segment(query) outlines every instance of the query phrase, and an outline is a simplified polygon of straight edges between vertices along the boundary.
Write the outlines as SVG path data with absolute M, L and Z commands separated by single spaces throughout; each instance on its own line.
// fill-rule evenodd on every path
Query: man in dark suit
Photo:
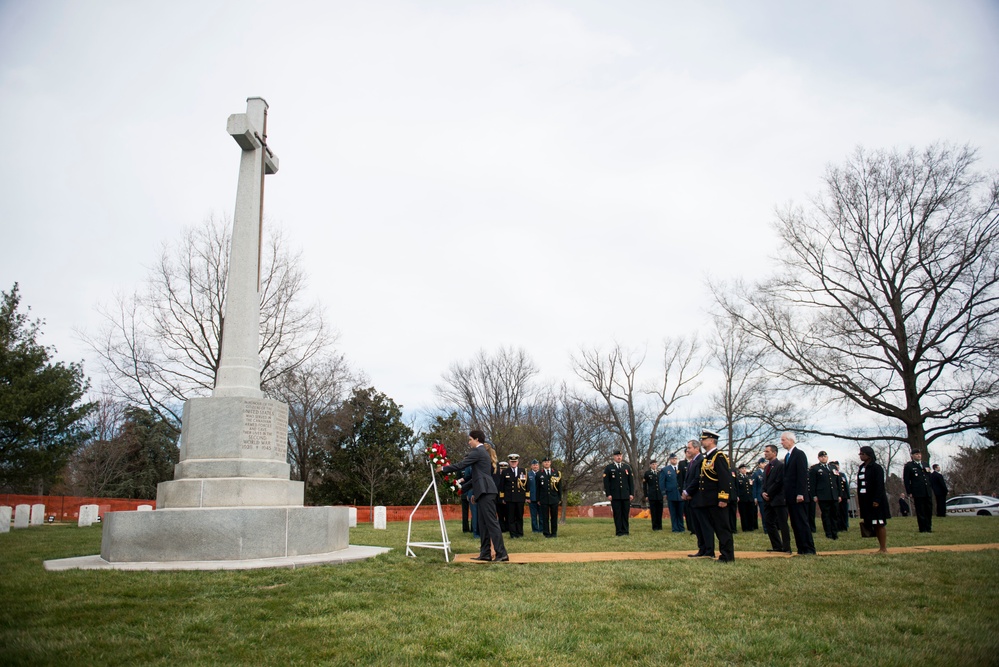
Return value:
M 849 520 L 849 505 L 851 493 L 848 477 L 840 471 L 840 467 L 838 461 L 834 461 L 830 463 L 833 473 L 838 476 L 840 484 L 840 495 L 838 507 L 838 519 L 837 528 L 839 532 L 844 532 L 848 530 Z
M 764 456 L 766 464 L 763 470 L 764 479 L 761 494 L 765 504 L 764 521 L 765 530 L 771 542 L 771 548 L 768 552 L 791 553 L 788 523 L 788 513 L 784 493 L 784 469 L 775 445 L 766 445 L 764 449 Z
M 698 491 L 693 501 L 696 508 L 702 508 L 713 532 L 718 537 L 719 555 L 718 562 L 734 562 L 734 543 L 731 530 L 728 505 L 733 500 L 732 493 L 733 478 L 727 457 L 717 447 L 718 434 L 705 428 L 701 434 L 701 441 L 705 450 L 700 469 Z M 714 534 L 709 543 L 705 535 L 707 551 L 714 552 Z
M 696 440 L 691 440 L 687 442 L 685 455 L 687 459 L 688 465 L 684 479 L 684 485 L 682 496 L 689 511 L 688 524 L 696 536 L 697 550 L 695 554 L 689 554 L 688 557 L 694 558 L 705 557 L 714 558 L 713 548 L 714 542 L 714 534 L 701 509 L 695 507 L 694 500 L 698 492 L 701 463 L 703 458 L 700 449 L 700 443 Z M 707 548 L 706 531 L 710 533 L 711 552 Z
M 781 445 L 786 451 L 784 458 L 784 494 L 798 555 L 815 555 L 816 551 L 806 512 L 808 496 L 808 470 L 807 457 L 803 451 L 797 448 L 794 433 L 784 432 L 781 436 Z
M 623 463 L 623 455 L 619 449 L 613 452 L 613 462 L 604 468 L 603 477 L 604 492 L 610 502 L 611 501 L 615 524 L 616 536 L 629 535 L 630 502 L 634 499 L 634 476 L 630 467 L 627 463 Z
M 693 457 L 688 448 L 692 442 L 699 452 L 699 445 L 696 441 L 692 440 L 685 446 L 684 459 L 677 465 L 677 482 L 681 495 L 681 501 L 683 509 L 683 515 L 686 522 L 686 528 L 692 535 L 696 535 L 694 522 L 691 511 L 690 500 L 683 495 L 688 477 L 690 462 Z
M 501 493 L 504 498 L 507 510 L 507 525 L 511 538 L 520 538 L 524 537 L 523 528 L 524 508 L 528 493 L 528 483 L 526 471 L 519 467 L 519 454 L 511 454 L 508 456 L 509 466 L 502 472 L 502 488 Z
M 561 474 L 551 466 L 551 461 L 549 457 L 544 457 L 542 469 L 537 473 L 536 480 L 540 510 L 539 514 L 542 532 L 545 538 L 557 538 L 558 524 L 558 515 L 561 498 Z
M 933 493 L 935 497 L 936 509 L 936 517 L 946 517 L 946 498 L 948 491 L 945 479 L 940 471 L 940 467 L 937 463 L 932 466 L 933 471 L 930 475 L 930 482 Z
M 684 518 L 683 503 L 681 499 L 681 491 L 682 487 L 677 468 L 677 456 L 673 453 L 669 458 L 668 463 L 659 474 L 660 486 L 663 490 L 665 501 L 668 501 L 672 532 L 679 533 L 684 532 Z
M 473 490 L 477 505 L 481 536 L 479 556 L 472 559 L 479 561 L 490 561 L 494 558 L 490 552 L 490 542 L 495 553 L 495 561 L 509 562 L 496 512 L 496 500 L 498 492 L 492 473 L 492 464 L 489 454 L 482 445 L 486 439 L 485 434 L 479 430 L 472 430 L 469 434 L 468 444 L 471 449 L 461 462 L 443 467 L 438 466 L 438 471 L 443 473 L 460 472 L 470 465 Z
M 809 487 L 813 502 L 818 504 L 825 536 L 834 540 L 838 539 L 838 508 L 841 491 L 839 480 L 839 476 L 834 474 L 828 463 L 828 456 L 826 451 L 820 451 L 818 455 L 819 462 L 809 468 Z
M 645 472 L 642 480 L 643 492 L 648 502 L 650 513 L 652 531 L 662 530 L 663 500 L 663 490 L 660 485 L 659 480 L 659 473 L 657 461 L 654 459 L 650 461 L 650 469 Z
M 903 479 L 905 491 L 913 501 L 914 511 L 917 518 L 919 532 L 931 532 L 932 512 L 932 493 L 929 476 L 922 463 L 922 452 L 918 450 L 912 450 L 911 455 L 912 460 L 903 466 Z

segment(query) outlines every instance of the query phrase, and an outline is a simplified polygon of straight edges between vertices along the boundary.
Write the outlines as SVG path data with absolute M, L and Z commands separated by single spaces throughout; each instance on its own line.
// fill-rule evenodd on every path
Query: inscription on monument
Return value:
M 243 409 L 243 426 L 241 436 L 241 448 L 245 454 L 255 455 L 254 458 L 272 458 L 282 460 L 286 457 L 286 434 L 282 432 L 278 411 L 272 403 L 250 399 L 245 401 Z

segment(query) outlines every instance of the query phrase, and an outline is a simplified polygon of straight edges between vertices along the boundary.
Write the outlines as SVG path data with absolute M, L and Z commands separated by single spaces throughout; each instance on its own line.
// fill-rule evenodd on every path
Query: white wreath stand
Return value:
M 439 496 L 434 465 L 429 462 L 431 475 L 431 482 L 410 515 L 407 536 L 406 555 L 415 558 L 416 554 L 412 551 L 412 547 L 439 549 L 444 550 L 445 561 L 449 562 L 450 543 Z M 411 542 L 412 524 L 415 513 L 429 493 L 433 489 L 441 532 L 442 542 Z

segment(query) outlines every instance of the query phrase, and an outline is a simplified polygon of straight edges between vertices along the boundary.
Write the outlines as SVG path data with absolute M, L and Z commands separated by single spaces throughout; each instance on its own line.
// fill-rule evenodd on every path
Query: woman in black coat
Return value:
M 887 553 L 886 542 L 886 526 L 890 511 L 886 491 L 884 470 L 876 461 L 875 451 L 869 446 L 862 446 L 860 450 L 860 458 L 862 462 L 857 475 L 857 495 L 860 514 L 863 523 L 875 533 L 880 546 L 879 553 Z

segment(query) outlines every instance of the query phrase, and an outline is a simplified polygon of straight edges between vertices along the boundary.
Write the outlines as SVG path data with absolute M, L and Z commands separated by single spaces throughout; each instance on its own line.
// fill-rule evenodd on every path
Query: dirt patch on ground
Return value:
M 556 552 L 534 553 L 509 553 L 510 563 L 559 563 L 634 560 L 654 560 L 687 559 L 691 551 L 636 552 Z M 901 547 L 889 547 L 889 554 L 904 554 L 934 552 L 965 552 L 987 550 L 999 550 L 999 543 L 985 544 L 939 545 Z M 736 560 L 745 559 L 772 558 L 784 559 L 796 556 L 787 554 L 753 551 L 735 551 Z M 841 556 L 874 554 L 878 551 L 874 548 L 870 549 L 819 552 L 818 556 Z M 478 554 L 456 554 L 453 562 L 482 563 L 471 559 Z

